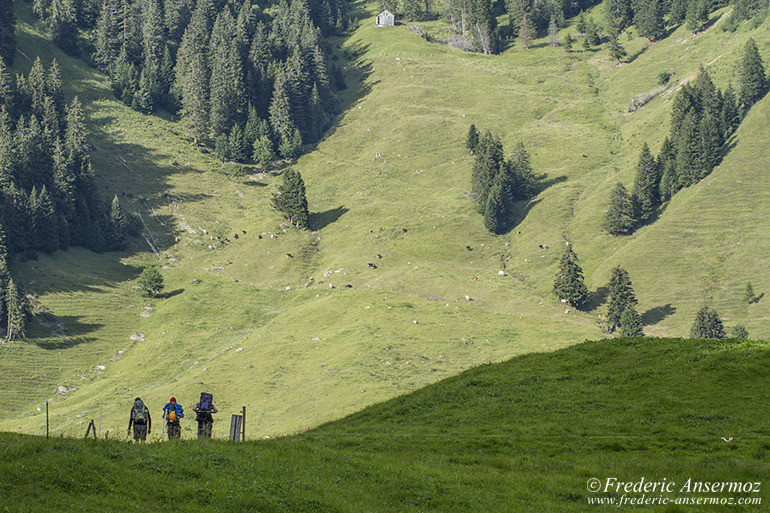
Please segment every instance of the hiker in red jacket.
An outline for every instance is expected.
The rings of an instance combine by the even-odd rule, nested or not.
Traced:
[[[179,420],[184,417],[183,407],[177,403],[175,398],[171,396],[169,403],[166,404],[163,409],[165,419],[167,423],[168,435],[168,439],[181,439],[181,428]]]

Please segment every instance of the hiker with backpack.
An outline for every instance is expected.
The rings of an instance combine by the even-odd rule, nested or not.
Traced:
[[[144,443],[148,434],[151,433],[151,418],[150,413],[140,398],[136,396],[135,402],[131,410],[128,431],[129,436],[133,424],[134,434],[134,440],[139,443]]]
[[[166,425],[168,432],[168,439],[181,439],[181,428],[179,420],[184,417],[183,407],[177,403],[175,397],[171,397],[169,403],[166,404],[163,409],[163,417],[166,421]]]
[[[192,408],[197,414],[196,419],[198,422],[198,438],[211,438],[213,423],[212,413],[216,413],[218,412],[217,408],[213,405],[213,395],[205,392],[201,394],[200,401]]]

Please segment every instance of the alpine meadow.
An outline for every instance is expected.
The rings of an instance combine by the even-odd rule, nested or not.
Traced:
[[[770,20],[767,0],[462,0],[0,0],[0,455],[0,489],[7,511],[112,511],[132,505],[147,511],[167,510],[168,487],[174,488],[179,511],[549,511],[606,511],[643,494],[610,482],[677,484],[645,495],[658,501],[624,503],[624,512],[765,511],[770,500],[770,374],[770,143]],[[130,444],[126,423],[139,396],[153,419],[146,445]],[[199,440],[193,409],[202,391],[214,395],[213,431]],[[180,442],[168,439],[162,409],[171,396],[184,406]],[[742,484],[740,490],[691,491],[685,482]],[[245,443],[230,442],[230,416],[243,413]]]

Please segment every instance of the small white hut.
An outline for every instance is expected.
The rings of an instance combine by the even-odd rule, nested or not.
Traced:
[[[392,13],[387,10],[384,10],[376,16],[375,26],[378,27],[395,26],[395,17]]]

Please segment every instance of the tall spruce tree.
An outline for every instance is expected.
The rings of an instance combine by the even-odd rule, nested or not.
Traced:
[[[480,135],[479,142],[476,148],[476,157],[473,164],[471,181],[472,195],[478,211],[483,213],[486,206],[487,197],[492,187],[504,161],[502,145],[500,140],[487,131]]]
[[[607,327],[613,332],[621,323],[621,317],[623,313],[629,306],[637,303],[630,278],[627,271],[618,266],[612,270],[609,284],[607,321]]]
[[[117,195],[115,195],[111,203],[109,216],[110,236],[109,245],[111,249],[124,249],[127,240],[128,228],[126,217],[120,205]]]
[[[8,282],[6,293],[7,329],[6,341],[10,341],[16,338],[23,338],[25,334],[27,313],[26,300],[17,287],[12,278]]]
[[[610,204],[605,216],[604,229],[614,236],[628,235],[632,233],[636,225],[633,202],[631,197],[622,183],[618,182],[610,195]]]
[[[659,169],[647,143],[644,143],[641,152],[637,166],[636,178],[632,195],[635,205],[635,216],[638,222],[645,223],[654,215],[656,210],[660,203],[659,191],[660,179]]]
[[[624,337],[643,337],[644,335],[642,319],[633,304],[628,304],[624,310],[620,318],[619,325],[619,334]]]
[[[584,282],[583,272],[578,260],[576,253],[572,250],[572,245],[568,243],[566,248],[559,261],[559,267],[554,284],[554,292],[560,300],[563,300],[575,308],[579,308],[588,300],[588,290]]]
[[[236,40],[231,36],[235,30],[235,21],[226,8],[217,18],[211,35],[211,79],[210,88],[211,126],[215,134],[229,132],[235,124],[241,124],[245,121],[246,113],[246,99],[243,81],[242,63],[237,49]]]
[[[268,136],[264,135],[256,140],[253,147],[252,160],[256,163],[261,164],[266,167],[273,163],[276,157],[272,141]]]
[[[479,142],[479,134],[475,124],[471,124],[468,131],[466,138],[466,147],[472,155],[474,154],[477,146]]]
[[[300,228],[307,228],[309,219],[308,202],[307,202],[305,186],[300,173],[288,167],[284,172],[284,180],[273,200],[274,206],[288,219],[290,223]]]
[[[754,39],[750,38],[745,45],[742,57],[738,67],[739,95],[739,99],[744,111],[751,107],[756,102],[765,94],[767,87],[767,81],[764,66],[758,48]]]
[[[51,37],[51,41],[64,51],[69,53],[73,53],[77,51],[77,46],[78,30],[75,10],[71,0],[52,0],[50,10],[50,15],[47,21],[48,27]]]
[[[675,135],[676,139],[676,163],[679,189],[687,187],[695,183],[700,179],[702,170],[701,165],[701,155],[702,149],[700,137],[700,117],[698,111],[692,110],[686,114],[680,129],[679,133]]]
[[[503,233],[507,225],[506,212],[507,210],[503,195],[502,187],[499,180],[493,186],[488,194],[484,212],[484,225],[491,233],[498,234]]]
[[[646,0],[637,3],[639,9],[635,17],[635,23],[639,31],[639,35],[654,41],[661,39],[665,34],[665,29],[663,0]]]

